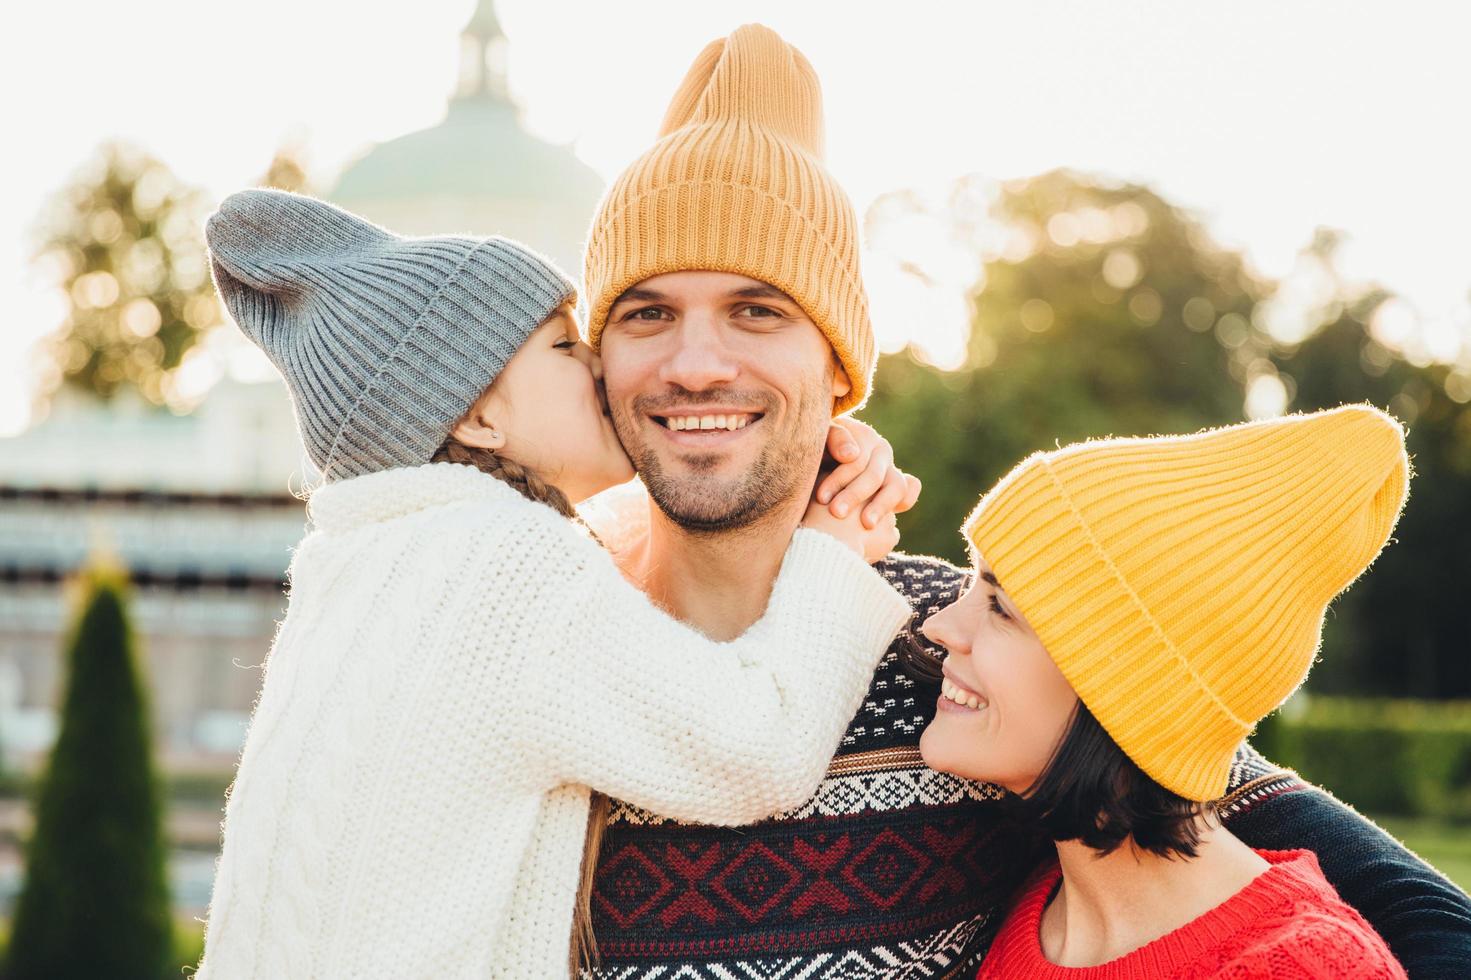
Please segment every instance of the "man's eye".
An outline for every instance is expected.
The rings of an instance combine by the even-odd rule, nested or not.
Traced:
[[[1000,604],[997,596],[993,593],[989,598],[991,610],[1002,617],[1007,619],[1011,618]]]
[[[768,317],[781,317],[781,313],[768,307],[760,306],[749,306],[744,309],[750,315],[763,318]]]
[[[646,307],[631,311],[621,318],[624,320],[633,320],[656,321],[664,318],[664,311],[656,307]]]

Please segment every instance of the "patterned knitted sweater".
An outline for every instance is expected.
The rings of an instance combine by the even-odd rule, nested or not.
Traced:
[[[880,575],[834,538],[801,529],[793,536],[763,618],[736,642],[716,643],[662,613],[620,576],[609,555],[576,525],[471,467],[441,464],[382,472],[328,485],[310,500],[313,529],[294,553],[289,608],[271,652],[228,805],[201,969],[203,980],[299,980],[342,977],[564,977],[591,787],[674,817],[720,826],[752,822],[810,798],[888,643],[910,609]]]
[[[1307,851],[1257,851],[1271,866],[1230,899],[1198,918],[1135,951],[1095,967],[1071,968],[1054,965],[1044,955],[1039,934],[1043,913],[1061,881],[1061,870],[1055,862],[1030,881],[999,933],[979,973],[978,980],[1204,980],[1405,980],[1405,973],[1381,939],[1356,911],[1344,904],[1323,875],[1313,854]]]
[[[910,600],[914,615],[879,665],[821,785],[811,799],[767,821],[738,830],[665,819],[633,804],[614,806],[595,879],[594,922],[602,961],[596,980],[849,980],[973,977],[1017,887],[1056,850],[1051,841],[1009,818],[999,789],[928,770],[918,752],[919,736],[934,713],[938,691],[903,668],[899,654],[917,645],[937,658],[942,653],[915,632],[924,619],[956,598],[966,585],[966,572],[933,558],[895,554],[876,568]],[[1314,850],[1330,883],[1374,926],[1415,980],[1465,980],[1471,960],[1471,898],[1351,809],[1242,745],[1219,811],[1232,831],[1253,848]]]

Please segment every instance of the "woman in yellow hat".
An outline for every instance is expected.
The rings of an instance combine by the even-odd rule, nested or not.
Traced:
[[[949,651],[937,714],[920,741],[925,761],[936,769],[1002,785],[1057,842],[1057,859],[1024,886],[979,975],[1090,980],[1156,977],[1403,977],[1405,972],[1370,925],[1336,895],[1310,851],[1253,851],[1222,826],[1210,804],[1225,791],[1233,753],[1255,724],[1297,689],[1316,655],[1326,606],[1379,554],[1396,522],[1408,489],[1409,465],[1400,424],[1370,406],[1350,406],[1177,437],[1098,440],[1032,456],[983,497],[964,527],[976,571],[966,596],[926,621],[922,632]]]

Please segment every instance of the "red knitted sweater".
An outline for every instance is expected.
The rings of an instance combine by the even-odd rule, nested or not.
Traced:
[[[1182,927],[1122,957],[1096,967],[1066,968],[1051,964],[1043,955],[1040,939],[1040,919],[1058,884],[1062,873],[1056,863],[1033,877],[1020,893],[1020,900],[1002,927],[978,975],[978,979],[1075,980],[1191,980],[1209,978],[1295,980],[1403,980],[1407,975],[1379,936],[1355,910],[1343,903],[1321,872],[1315,855],[1306,850],[1290,851],[1256,851],[1272,866],[1224,903]]]

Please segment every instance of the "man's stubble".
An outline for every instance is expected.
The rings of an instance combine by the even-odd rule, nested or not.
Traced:
[[[668,519],[683,530],[698,534],[719,534],[752,527],[782,505],[810,493],[831,415],[831,372],[804,382],[796,411],[781,431],[768,439],[750,469],[727,483],[709,475],[719,464],[719,455],[714,453],[684,457],[685,476],[666,472],[656,451],[641,440],[636,426],[621,411],[611,411],[615,429],[652,499]],[[676,399],[681,406],[730,400],[734,392],[727,390],[680,394]],[[676,400],[674,396],[641,396],[633,400],[633,411],[641,418]],[[771,419],[770,398],[745,395],[735,399],[744,404],[767,403],[764,419]]]

